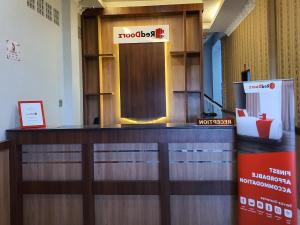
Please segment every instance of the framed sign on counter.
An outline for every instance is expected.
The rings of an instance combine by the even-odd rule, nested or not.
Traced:
[[[44,111],[43,106],[43,102],[41,101],[19,101],[18,104],[18,108],[20,119],[20,127],[23,128],[45,128],[46,126]]]

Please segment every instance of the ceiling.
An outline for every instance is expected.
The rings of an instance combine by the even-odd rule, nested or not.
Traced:
[[[181,4],[200,3],[204,3],[203,22],[203,28],[206,33],[215,32],[223,32],[228,33],[232,32],[245,17],[241,14],[249,13],[249,2],[253,2],[255,6],[255,0],[75,0],[80,2],[82,7],[126,7],[143,6],[158,5]],[[245,12],[245,7],[247,9]]]

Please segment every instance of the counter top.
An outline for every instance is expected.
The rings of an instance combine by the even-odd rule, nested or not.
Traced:
[[[77,130],[114,130],[112,129],[120,130],[124,130],[129,129],[127,130],[140,129],[231,129],[235,127],[235,126],[230,125],[220,126],[201,126],[194,123],[187,123],[183,124],[177,123],[166,123],[162,124],[117,124],[106,126],[93,125],[87,126],[67,126],[51,127],[36,129],[22,129],[18,128],[12,129],[7,130],[7,132],[22,132],[31,131],[29,132],[36,131],[40,132],[43,131],[55,131],[68,130],[72,131]]]

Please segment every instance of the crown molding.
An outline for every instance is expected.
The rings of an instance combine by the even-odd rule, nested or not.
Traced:
[[[79,10],[78,8],[78,10],[81,15],[85,9],[90,8],[104,8],[105,6],[103,0],[80,0],[78,3]]]
[[[231,34],[241,23],[252,11],[255,8],[256,4],[256,0],[248,0],[247,4],[246,4],[241,12],[237,17],[229,26],[225,31],[224,33],[228,36],[232,35]]]

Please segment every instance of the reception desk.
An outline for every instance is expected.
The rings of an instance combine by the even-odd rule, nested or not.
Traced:
[[[160,124],[158,125],[117,125],[103,128],[97,127],[66,127],[22,130],[16,129],[7,131],[8,137],[13,144],[10,156],[11,197],[11,217],[13,225],[124,225],[227,225],[235,224],[236,168],[235,133],[234,126],[222,126],[207,127],[185,124]]]

